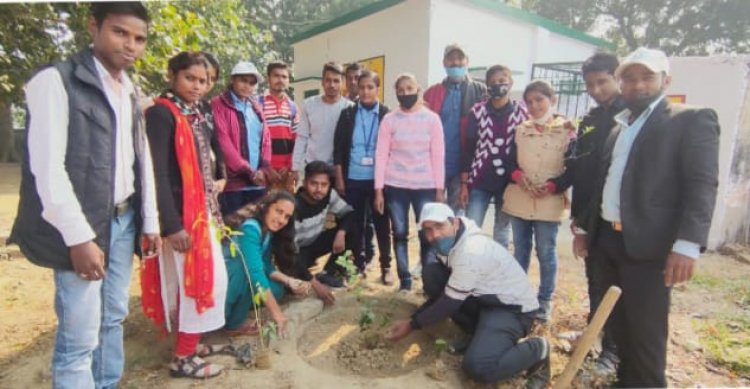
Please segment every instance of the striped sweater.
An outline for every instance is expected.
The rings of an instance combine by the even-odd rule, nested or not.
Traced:
[[[425,107],[416,111],[407,113],[399,109],[389,113],[382,120],[378,134],[375,161],[375,189],[382,189],[385,185],[405,189],[423,189],[444,188],[445,174],[445,150],[442,124],[439,116]]]
[[[332,189],[327,197],[316,203],[310,203],[308,199],[304,196],[304,187],[300,187],[295,196],[296,200],[295,221],[295,241],[298,247],[303,247],[311,245],[326,229],[335,228],[339,230],[348,230],[350,218],[353,209],[346,201],[339,196],[335,189]],[[328,219],[330,214],[335,220],[335,224]]]
[[[295,103],[285,96],[279,100],[270,94],[266,94],[258,99],[270,133],[272,154],[270,164],[272,168],[277,169],[286,168],[291,170],[292,164],[292,157],[296,135],[297,127],[299,123],[299,114]]]

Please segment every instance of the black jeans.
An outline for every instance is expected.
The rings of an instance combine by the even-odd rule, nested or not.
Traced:
[[[618,387],[666,387],[667,383],[665,375],[671,288],[665,286],[663,272],[666,258],[657,258],[646,260],[630,258],[627,254],[622,233],[613,230],[610,223],[602,221],[597,236],[589,255],[597,264],[596,268],[604,291],[612,285],[618,285],[622,290],[622,294],[611,316],[611,331],[614,337],[620,359],[618,371]]]
[[[368,236],[367,232],[370,217],[374,225],[374,231],[377,238],[380,264],[381,269],[390,268],[391,258],[391,248],[390,233],[391,227],[387,209],[382,215],[373,211],[374,192],[374,180],[352,180],[346,181],[346,188],[345,201],[354,208],[352,217],[353,221],[351,230],[346,233],[352,235],[351,239],[354,245],[357,267],[363,271],[368,258],[372,258],[372,235]],[[368,242],[370,246],[369,251],[367,246]]]
[[[603,284],[600,273],[596,268],[598,262],[589,255],[585,259],[585,271],[587,279],[590,308],[588,319],[590,321],[599,305],[603,296],[606,291],[602,284]],[[607,353],[617,356],[617,349],[612,330],[612,320],[607,320],[603,331],[602,342],[602,354]]]
[[[335,237],[338,231],[338,227],[326,230],[325,229],[314,242],[306,246],[299,247],[298,262],[298,273],[300,278],[308,281],[312,279],[312,275],[308,269],[315,265],[319,257],[330,254],[324,266],[324,271],[331,274],[335,274],[341,276],[346,276],[346,270],[335,262],[337,257],[342,253],[336,254],[332,253],[332,248]],[[346,250],[351,248],[349,234],[347,234]]]
[[[501,305],[494,296],[468,298],[451,318],[461,329],[473,336],[464,356],[463,367],[469,377],[484,383],[492,383],[509,378],[529,368],[543,359],[544,345],[540,338],[531,338],[518,342],[527,335],[533,323],[531,316],[511,307]],[[422,275],[426,293],[430,301],[436,299],[441,295],[450,276],[450,269],[438,261],[429,261],[424,265]]]

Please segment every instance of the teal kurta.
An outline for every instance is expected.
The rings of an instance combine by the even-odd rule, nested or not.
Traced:
[[[241,261],[243,256],[252,281],[252,286],[257,291],[257,286],[271,291],[278,302],[284,295],[285,291],[282,284],[270,279],[270,274],[278,270],[272,261],[271,248],[270,244],[272,233],[263,234],[258,219],[251,218],[244,222],[241,228],[242,235],[235,237],[242,255],[238,254],[233,258],[228,246],[224,245],[224,254],[228,276],[228,287],[225,310],[226,320],[226,329],[236,329],[243,324],[252,308],[252,295],[246,274]]]

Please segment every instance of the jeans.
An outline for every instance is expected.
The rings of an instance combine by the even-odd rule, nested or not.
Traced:
[[[314,266],[318,258],[324,255],[329,255],[323,269],[326,273],[344,277],[347,275],[346,269],[336,263],[336,259],[343,253],[332,253],[332,246],[339,229],[337,225],[335,228],[328,229],[323,231],[314,242],[306,246],[299,247],[298,260],[298,277],[307,281],[311,280],[313,276],[310,272],[309,268]],[[345,250],[351,250],[353,246],[351,235],[347,233],[345,240]]]
[[[372,236],[367,236],[368,219],[372,219],[375,229],[380,257],[380,269],[389,269],[391,260],[390,221],[387,213],[382,215],[376,212],[372,212],[372,205],[374,198],[374,180],[352,180],[346,181],[346,192],[345,199],[354,209],[352,216],[353,220],[352,227],[348,234],[352,234],[352,241],[355,245],[356,264],[360,271],[364,270],[367,260],[372,258],[372,253],[367,250],[368,241],[372,246]]]
[[[508,249],[510,234],[510,216],[502,211],[503,202],[502,193],[498,194],[476,189],[471,189],[466,213],[467,217],[474,221],[481,229],[489,206],[490,201],[494,196],[495,204],[495,223],[493,229],[493,238],[504,247]]]
[[[511,217],[514,243],[514,256],[523,269],[528,272],[533,238],[536,243],[536,250],[539,261],[541,282],[538,293],[538,299],[541,301],[550,301],[555,290],[557,267],[556,244],[556,238],[559,226],[559,222],[528,220],[516,217]]]
[[[393,237],[397,266],[397,272],[400,282],[400,289],[410,290],[412,281],[409,269],[408,248],[409,226],[409,206],[413,208],[418,224],[420,214],[424,205],[429,202],[435,201],[436,190],[432,189],[405,189],[387,186],[384,189],[385,200],[389,211],[393,233]],[[420,262],[423,266],[427,258],[430,246],[424,237],[420,234]]]
[[[445,189],[447,193],[446,200],[448,205],[452,208],[456,215],[460,216],[459,213],[458,198],[460,193],[461,187],[461,179],[460,174],[451,177],[447,177],[445,183]]]
[[[116,388],[122,375],[124,364],[123,335],[122,322],[128,313],[129,289],[136,232],[134,220],[134,210],[131,209],[121,216],[114,218],[111,223],[111,238],[105,278],[98,281],[86,281],[70,270],[55,270],[55,310],[58,320],[58,325],[52,361],[52,379],[54,388]]]

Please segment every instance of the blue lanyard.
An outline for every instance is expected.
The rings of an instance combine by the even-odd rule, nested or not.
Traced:
[[[373,111],[372,119],[369,128],[369,132],[368,132],[364,122],[365,122],[364,114],[366,111],[361,107],[357,109],[361,119],[360,124],[363,134],[363,140],[365,144],[365,154],[370,157],[370,146],[372,143],[374,133],[377,126],[378,114]]]

